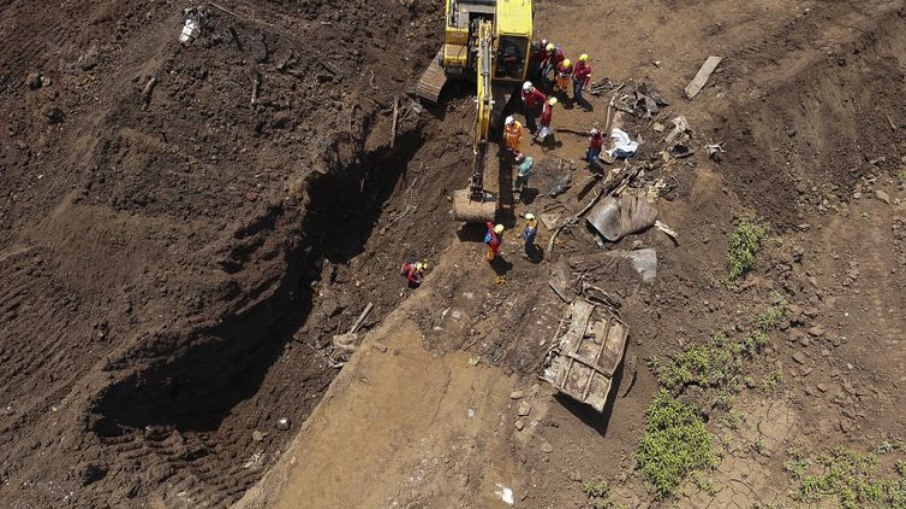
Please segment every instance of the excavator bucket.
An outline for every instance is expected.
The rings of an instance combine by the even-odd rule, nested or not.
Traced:
[[[443,57],[443,50],[441,49],[426,69],[416,87],[416,95],[420,98],[433,104],[437,104],[443,87],[447,80],[446,72],[441,64]]]
[[[473,199],[470,190],[468,188],[454,191],[453,196],[453,210],[454,220],[471,223],[476,222],[484,223],[494,221],[495,219],[497,207],[497,200],[495,196],[488,194],[481,200]]]

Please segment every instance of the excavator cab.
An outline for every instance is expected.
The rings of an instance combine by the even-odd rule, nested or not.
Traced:
[[[454,192],[453,201],[454,216],[458,221],[479,222],[494,220],[499,205],[499,161],[485,157],[490,134],[500,128],[502,114],[511,96],[526,78],[529,66],[532,31],[532,0],[446,0],[444,43],[416,86],[416,94],[426,102],[437,103],[446,80],[453,78],[474,80],[476,84],[477,103],[473,170],[469,188]]]

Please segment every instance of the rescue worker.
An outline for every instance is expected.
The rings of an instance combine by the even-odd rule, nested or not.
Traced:
[[[483,242],[488,246],[486,258],[489,263],[494,261],[499,254],[501,245],[503,240],[502,235],[504,231],[504,226],[501,224],[494,225],[494,222],[487,222],[487,232]]]
[[[531,47],[529,75],[534,82],[541,83],[541,71],[543,64],[547,57],[546,47],[550,42],[546,39],[540,39],[542,40],[533,42]]]
[[[511,115],[505,119],[504,137],[507,148],[515,155],[521,152],[521,144],[523,133],[523,126]]]
[[[526,220],[526,225],[519,237],[524,241],[524,252],[526,257],[531,258],[534,256],[537,248],[534,243],[537,233],[537,221],[534,215],[530,212],[523,215]]]
[[[551,132],[550,126],[552,118],[552,109],[558,102],[557,98],[551,96],[544,104],[540,118],[541,129],[539,130],[535,139],[539,144],[543,144],[546,138]]]
[[[585,159],[590,168],[594,167],[603,148],[605,139],[602,131],[597,126],[590,130],[589,145],[585,157]]]
[[[402,265],[401,274],[407,278],[410,287],[418,287],[422,282],[424,270],[428,268],[427,262],[418,262],[408,261]]]
[[[521,195],[523,191],[528,185],[529,179],[533,170],[533,158],[524,154],[520,153],[516,155],[517,173],[512,189],[513,193]]]
[[[537,116],[542,104],[547,100],[547,96],[535,87],[532,82],[527,81],[522,85],[521,97],[523,105],[523,109],[526,120],[527,126],[533,135],[537,129],[535,118]]]
[[[569,59],[565,59],[556,67],[555,83],[552,91],[556,94],[561,92],[568,97],[568,87],[573,74],[573,68],[572,63]]]
[[[552,71],[555,71],[561,62],[566,59],[565,54],[562,49],[556,46],[552,43],[548,43],[545,49],[545,56],[542,68],[542,76],[546,78]]]
[[[587,54],[581,54],[574,68],[572,79],[573,83],[574,100],[585,108],[585,102],[583,95],[583,90],[590,85],[592,68],[588,63],[589,58]]]

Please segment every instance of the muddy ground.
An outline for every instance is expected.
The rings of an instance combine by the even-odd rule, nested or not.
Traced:
[[[541,265],[523,260],[513,234],[506,241],[507,264],[494,270],[481,262],[480,230],[452,223],[448,195],[467,181],[472,108],[467,87],[449,87],[442,107],[421,109],[407,93],[438,47],[441,8],[434,2],[373,2],[231,2],[209,7],[205,34],[190,48],[177,44],[185,3],[68,2],[53,7],[8,1],[0,14],[3,70],[0,74],[0,272],[0,502],[9,507],[225,507],[238,500],[281,458],[344,362],[329,345],[372,302],[364,331],[411,320],[396,336],[406,363],[386,364],[387,373],[426,381],[425,387],[452,388],[453,402],[486,396],[475,428],[460,426],[467,412],[424,404],[445,425],[435,432],[415,410],[382,425],[364,426],[361,418],[332,422],[333,435],[364,458],[388,428],[398,437],[432,437],[434,454],[454,445],[478,452],[445,455],[449,468],[426,469],[417,484],[398,482],[395,470],[361,481],[370,507],[498,507],[492,476],[515,487],[520,507],[582,507],[582,481],[605,479],[614,484],[619,501],[632,508],[657,503],[635,471],[634,452],[643,429],[643,413],[658,387],[645,359],[677,353],[720,330],[743,331],[775,292],[792,304],[763,359],[748,374],[757,383],[779,371],[783,379],[771,393],[753,386],[733,406],[747,418],[742,426],[722,427],[720,407],[708,422],[713,432],[733,438],[713,476],[718,492],[689,486],[681,507],[751,507],[756,503],[794,505],[782,467],[789,447],[825,448],[838,443],[866,451],[902,436],[903,243],[904,41],[903,2],[709,1],[535,3],[538,33],[594,58],[596,77],[651,82],[671,104],[653,119],[624,118],[627,129],[645,140],[638,161],[663,162],[657,124],[685,114],[693,125],[695,156],[660,165],[635,185],[665,179],[658,203],[662,218],[680,233],[678,244],[651,230],[602,249],[656,248],[659,278],[645,285],[623,264],[602,264],[595,236],[582,225],[566,230]],[[565,307],[547,287],[549,276],[565,269],[620,296],[622,317],[633,329],[626,360],[604,417],[537,386],[536,371]],[[552,149],[535,148],[537,198],[515,209],[573,214],[592,198],[595,180],[587,170],[559,162],[578,159],[584,139],[560,132]],[[726,250],[733,217],[751,210],[772,222],[772,239],[750,276],[738,284],[726,285]],[[354,461],[318,464],[302,461],[323,491],[301,507],[334,506],[327,480],[355,474]],[[416,256],[438,265],[422,289],[410,292],[398,274],[398,263]],[[709,53],[725,57],[709,86],[692,102],[681,91]],[[607,95],[587,113],[566,102],[554,124],[581,130],[603,119]],[[510,388],[528,393],[534,411],[518,431]],[[393,411],[398,393],[349,391]],[[391,456],[403,469],[419,462],[424,451],[399,448]],[[567,170],[574,176],[571,190],[555,199],[545,194]],[[346,376],[380,374],[381,362],[364,358]],[[454,384],[443,385],[429,366],[440,355]],[[723,142],[722,162],[707,159],[704,144]],[[594,20],[633,19],[630,23],[575,24],[576,16]],[[710,412],[714,405],[690,389],[685,396]],[[324,410],[343,417],[342,393]],[[466,358],[490,372],[459,372]],[[390,133],[395,102],[401,119],[395,141]],[[452,473],[483,482],[450,481]]]

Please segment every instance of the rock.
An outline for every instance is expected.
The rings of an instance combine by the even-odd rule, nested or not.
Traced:
[[[40,81],[42,87],[48,87],[52,84],[52,80],[49,78],[45,76],[41,76]]]
[[[510,398],[514,400],[518,400],[523,398],[524,396],[524,391],[518,390],[520,391],[515,391],[510,394]]]
[[[806,347],[810,346],[811,342],[811,341],[808,336],[802,335],[799,339],[799,344],[804,347]]]
[[[516,420],[514,423],[515,428],[519,431],[521,431],[523,430],[525,426],[523,421],[521,420]]]
[[[277,422],[277,428],[285,431],[290,429],[290,421],[286,418],[280,418]]]
[[[792,355],[792,359],[796,362],[800,364],[805,364],[807,360],[807,357],[801,352],[796,352],[796,353]]]
[[[517,408],[517,416],[524,417],[529,415],[531,411],[531,405],[528,403],[529,402],[522,400]]]
[[[60,108],[56,107],[50,107],[44,111],[44,115],[46,120],[49,124],[59,124],[64,120],[65,116],[64,112]]]
[[[107,473],[107,467],[104,465],[98,465],[90,462],[81,472],[81,481],[83,486],[87,486],[104,478]]]
[[[820,392],[825,393],[828,391],[828,388],[825,384],[819,383],[816,387]]]
[[[42,86],[41,74],[37,72],[33,72],[28,74],[26,81],[27,86],[31,89],[36,90]]]
[[[383,353],[387,353],[388,347],[382,343],[378,342],[371,343],[373,348]]]
[[[850,433],[853,429],[853,424],[851,420],[847,419],[841,419],[839,422],[839,427],[842,432],[846,434]]]
[[[824,328],[820,325],[816,325],[808,329],[808,334],[814,337],[820,337],[824,336],[825,332]]]
[[[875,197],[879,200],[886,204],[890,204],[890,199],[889,195],[885,192],[881,190],[875,190]]]
[[[853,199],[855,199],[857,200],[862,198],[862,193],[860,192],[857,192],[853,193]]]
[[[255,442],[261,442],[265,438],[267,434],[257,430],[252,431],[252,440]]]
[[[578,471],[571,471],[569,475],[569,480],[575,482],[581,482],[582,478]]]
[[[554,450],[553,446],[546,441],[542,441],[540,448],[541,451],[545,453],[550,453]]]

